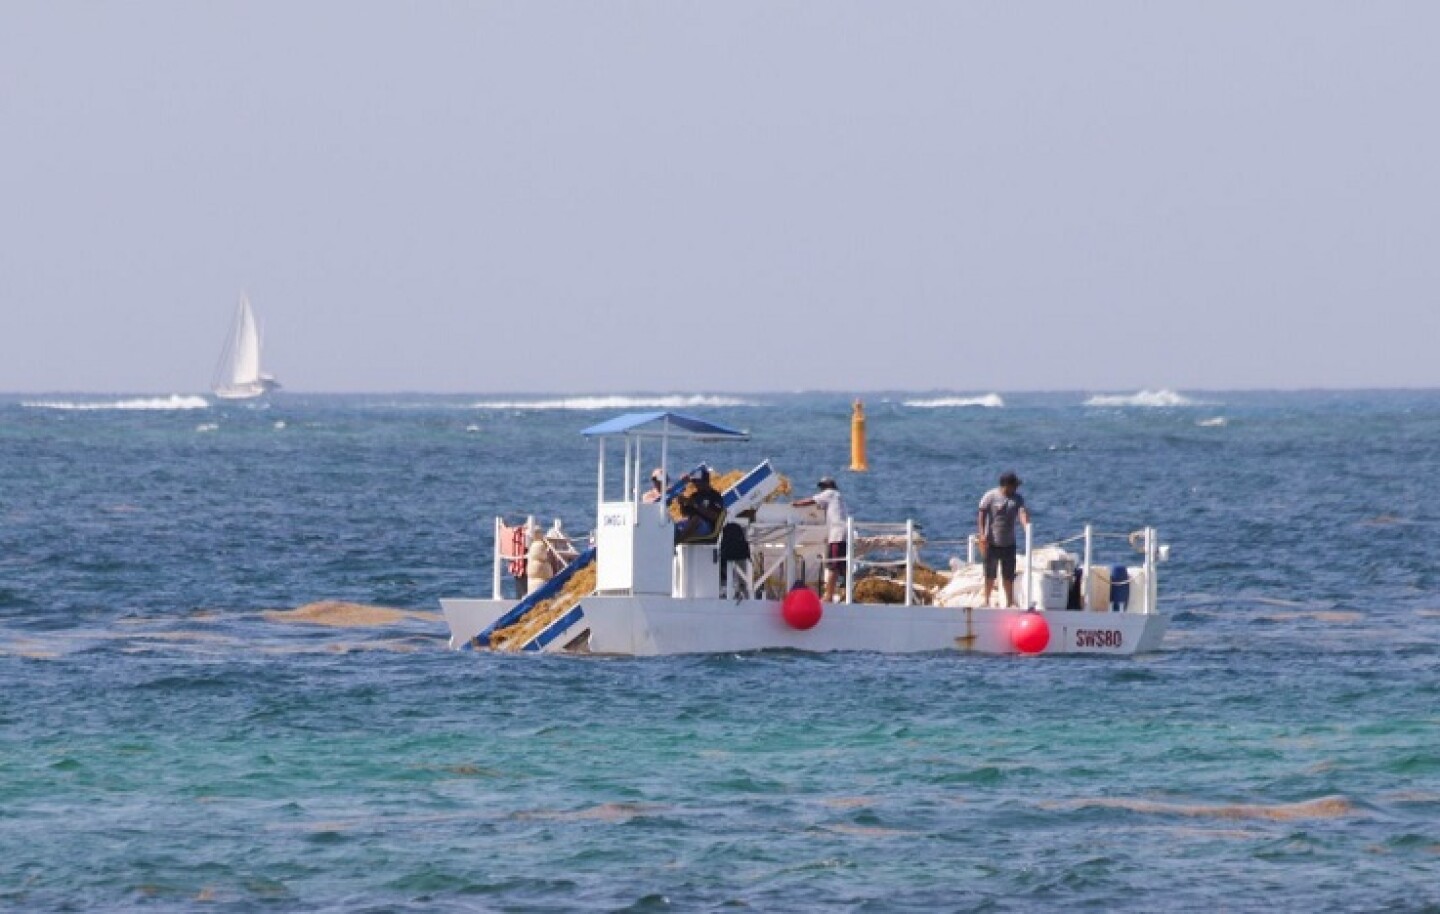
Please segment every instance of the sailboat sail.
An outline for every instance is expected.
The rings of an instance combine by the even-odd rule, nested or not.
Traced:
[[[260,338],[256,321],[247,296],[242,293],[236,315],[219,364],[213,386],[214,394],[223,399],[244,399],[257,397],[280,386],[271,376],[262,373],[260,366]]]

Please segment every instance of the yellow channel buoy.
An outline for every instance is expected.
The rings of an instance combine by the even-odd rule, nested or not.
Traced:
[[[851,423],[851,457],[850,472],[868,472],[868,467],[866,455],[866,440],[864,408],[862,401],[856,399],[853,404],[853,411]]]

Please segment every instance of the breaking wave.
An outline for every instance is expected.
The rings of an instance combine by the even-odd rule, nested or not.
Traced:
[[[169,397],[136,398],[107,401],[30,401],[22,402],[23,407],[62,410],[188,410],[210,408],[207,400],[199,396],[170,395]]]
[[[472,404],[472,408],[494,410],[612,410],[635,409],[665,409],[707,407],[728,407],[754,405],[749,401],[732,397],[713,395],[660,395],[656,396],[584,396],[523,400],[500,400],[480,401]]]
[[[968,407],[1003,408],[1005,404],[1001,396],[993,392],[979,397],[943,397],[927,399],[902,400],[902,405],[917,408],[963,408]]]
[[[1093,395],[1083,405],[1093,407],[1174,407],[1194,405],[1198,402],[1171,390],[1162,389],[1157,391],[1142,390],[1135,394],[1113,395]]]

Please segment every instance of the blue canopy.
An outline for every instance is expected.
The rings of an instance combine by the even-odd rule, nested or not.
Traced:
[[[670,412],[627,413],[581,431],[581,435],[595,437],[621,435],[627,436],[664,437],[698,440],[725,440],[744,441],[749,439],[748,432],[733,429],[691,416]]]

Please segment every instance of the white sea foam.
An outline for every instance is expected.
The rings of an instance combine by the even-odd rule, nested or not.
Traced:
[[[105,401],[29,401],[21,403],[24,407],[63,410],[182,410],[207,409],[211,405],[203,397],[195,396],[171,395],[168,397],[139,398]]]
[[[626,396],[608,395],[604,396],[582,396],[524,400],[502,400],[482,401],[472,404],[472,408],[495,410],[612,410],[635,409],[666,409],[708,407],[727,407],[751,405],[748,401],[732,397],[713,395],[682,395]]]
[[[942,397],[927,399],[902,400],[902,405],[917,408],[964,408],[971,407],[994,408],[1004,408],[1003,398],[994,392],[982,396],[972,397]]]
[[[203,423],[196,426],[196,432],[203,433],[213,432],[218,430],[219,426],[217,423]]]
[[[1095,395],[1086,400],[1084,405],[1092,407],[1158,407],[1162,408],[1195,405],[1197,401],[1190,399],[1170,389],[1152,390],[1143,390],[1135,394],[1115,395]]]
[[[1228,425],[1228,420],[1222,416],[1215,417],[1199,420],[1195,424],[1200,427],[1224,427]]]

